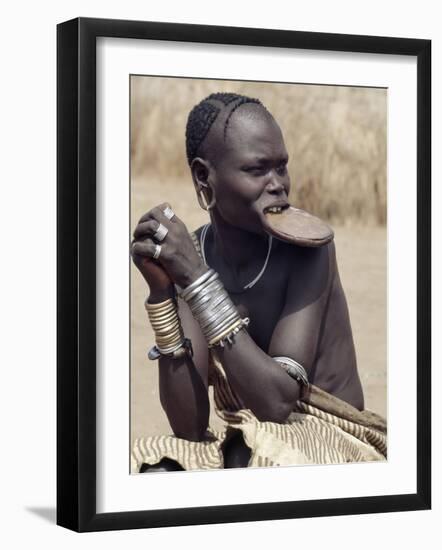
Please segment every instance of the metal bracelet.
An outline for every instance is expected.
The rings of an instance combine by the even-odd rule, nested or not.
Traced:
[[[273,357],[274,360],[282,364],[287,373],[293,378],[307,387],[309,385],[307,373],[303,366],[291,358],[282,356]]]
[[[243,325],[237,309],[223,285],[218,275],[213,269],[209,270],[183,290],[180,293],[182,299],[186,301],[193,315],[199,324],[206,340],[210,346],[214,345],[228,337],[229,341],[232,336],[245,325]]]
[[[210,318],[210,322],[206,325],[203,324],[203,319],[199,318],[198,320],[200,324],[202,330],[206,337],[207,338],[211,337],[215,334],[220,332],[229,324],[235,321],[241,319],[236,309],[229,304],[228,310],[227,310],[220,314],[216,314]]]
[[[149,303],[149,297],[147,297],[144,303],[145,308],[149,311],[153,311],[161,309],[161,310],[168,307],[172,307],[176,304],[174,298],[169,298],[164,301],[165,302],[157,303],[152,303],[154,304]]]
[[[206,312],[207,314],[202,317],[200,326],[204,332],[204,328],[208,326],[218,319],[223,319],[225,314],[226,316],[228,312],[232,310],[231,304],[227,303],[219,306],[217,310],[208,312]]]
[[[148,358],[151,360],[155,360],[162,356],[166,356],[175,359],[183,357],[184,355],[193,356],[193,349],[191,341],[189,338],[184,338],[182,342],[172,348],[168,349],[164,349],[160,348],[156,345],[151,348],[148,353]]]
[[[238,332],[239,332],[244,328],[248,326],[250,320],[249,318],[241,319],[240,323],[235,326],[235,324],[231,332],[221,335],[221,337],[215,340],[211,340],[208,347],[213,347],[217,346],[224,347],[225,340],[231,344],[234,342],[234,338]]]
[[[192,302],[189,302],[189,306],[194,314],[194,315],[203,314],[209,307],[211,311],[216,309],[215,308],[225,301],[229,299],[229,296],[224,292],[222,287],[215,289],[214,292],[200,296]]]
[[[189,293],[195,288],[206,281],[208,278],[216,272],[212,269],[209,269],[208,271],[204,273],[197,279],[196,280],[181,291],[181,297],[185,300]]]
[[[209,347],[216,345],[226,339],[235,334],[235,330],[240,327],[241,327],[242,323],[241,319],[236,320],[232,323],[226,328],[222,331],[217,333],[217,335],[210,339],[209,343]]]
[[[195,299],[208,293],[208,292],[213,291],[221,285],[221,284],[218,278],[218,274],[215,272],[210,277],[195,287],[185,294],[184,295],[184,291],[181,296],[188,303]]]
[[[229,316],[217,323],[213,323],[213,325],[210,330],[204,331],[205,335],[207,339],[212,339],[217,334],[219,334],[224,331],[227,327],[240,320],[238,313],[234,310]]]

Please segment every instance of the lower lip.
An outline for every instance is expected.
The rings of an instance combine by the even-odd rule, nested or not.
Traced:
[[[328,243],[333,239],[333,231],[327,224],[318,218],[302,210],[290,206],[278,212],[262,212],[260,219],[263,228],[265,232],[283,241],[301,246],[318,247]]]

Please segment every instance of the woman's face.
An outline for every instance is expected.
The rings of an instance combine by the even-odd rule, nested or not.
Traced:
[[[216,209],[221,217],[228,223],[236,227],[256,233],[263,233],[262,222],[265,211],[271,207],[287,206],[290,187],[290,180],[287,170],[288,156],[281,131],[274,118],[261,107],[254,105],[245,105],[240,107],[232,114],[226,132],[225,141],[221,139],[218,142],[223,151],[218,151],[217,158],[211,177],[216,196]]]

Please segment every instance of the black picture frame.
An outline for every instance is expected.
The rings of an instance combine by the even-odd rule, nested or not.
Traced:
[[[78,532],[281,519],[430,509],[431,504],[431,168],[431,40],[331,34],[323,33],[149,22],[79,18],[57,25],[57,38],[57,282],[57,524]],[[96,513],[96,251],[96,37],[108,37],[270,47],[414,56],[417,60],[417,312],[417,453],[417,493],[353,498],[282,502],[107,513]]]

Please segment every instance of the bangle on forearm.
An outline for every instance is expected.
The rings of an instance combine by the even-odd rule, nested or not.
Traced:
[[[209,269],[193,282],[185,288],[180,288],[180,296],[184,299],[195,289],[200,285],[204,283],[211,275],[211,273]]]
[[[181,343],[175,348],[171,350],[160,350],[156,344],[149,350],[148,354],[149,360],[155,360],[163,356],[167,356],[173,359],[177,359],[181,358],[185,356],[192,357],[193,355],[193,350],[191,340],[188,338],[184,338],[183,342]]]
[[[239,331],[248,325],[250,319],[242,319],[231,299],[220,280],[218,274],[212,269],[210,269],[195,281],[181,291],[181,298],[186,301],[194,317],[199,324],[205,338],[208,344],[209,348],[218,345],[223,347],[226,342],[232,343],[235,336]]]
[[[274,360],[281,364],[288,374],[293,378],[298,381],[298,383],[308,386],[309,385],[307,373],[303,366],[291,358],[282,356],[273,357]]]
[[[192,347],[189,339],[184,338],[180,319],[178,315],[178,310],[175,298],[170,298],[160,303],[152,304],[146,301],[145,306],[152,328],[155,334],[156,345],[149,350],[148,356],[152,361],[162,355],[166,355],[175,358],[183,357],[183,355],[192,353]]]

